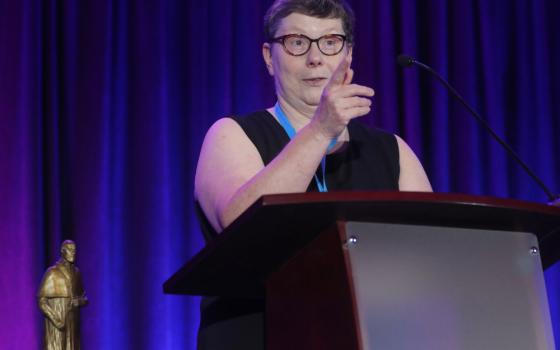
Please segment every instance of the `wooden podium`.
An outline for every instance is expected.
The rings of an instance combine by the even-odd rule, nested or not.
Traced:
[[[335,192],[264,196],[164,283],[164,293],[213,296],[266,296],[266,349],[555,349],[542,270],[557,261],[560,255],[560,208],[527,202],[466,195],[402,192]]]

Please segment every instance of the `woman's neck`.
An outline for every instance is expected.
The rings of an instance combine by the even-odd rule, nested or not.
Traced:
[[[306,106],[306,108],[299,109],[293,106],[283,99],[284,98],[279,97],[278,102],[282,110],[295,130],[298,131],[307,125],[312,119],[314,114],[317,107],[315,106]],[[277,119],[279,118],[273,113]]]

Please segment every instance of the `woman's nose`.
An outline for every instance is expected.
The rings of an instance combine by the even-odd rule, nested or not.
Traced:
[[[310,66],[315,66],[322,65],[324,57],[323,56],[318,47],[318,42],[313,42],[315,43],[312,43],[310,48],[307,54],[307,65]]]

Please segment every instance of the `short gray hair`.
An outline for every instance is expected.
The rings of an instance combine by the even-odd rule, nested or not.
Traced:
[[[276,0],[267,11],[264,18],[264,28],[266,41],[270,41],[274,38],[282,19],[293,13],[297,13],[313,17],[322,18],[326,18],[341,19],[347,43],[352,44],[354,39],[353,34],[355,19],[353,11],[349,5],[345,0]]]

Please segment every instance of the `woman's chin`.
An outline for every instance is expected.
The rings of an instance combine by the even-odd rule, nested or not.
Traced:
[[[317,94],[305,94],[303,100],[307,105],[311,106],[316,107],[319,105],[321,98],[321,93]]]

